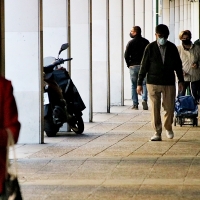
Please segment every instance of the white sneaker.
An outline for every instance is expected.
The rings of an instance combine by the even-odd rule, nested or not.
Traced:
[[[168,139],[173,139],[174,135],[174,133],[175,132],[166,130],[166,135]]]
[[[151,137],[150,141],[162,141],[162,139],[161,135],[155,135]]]

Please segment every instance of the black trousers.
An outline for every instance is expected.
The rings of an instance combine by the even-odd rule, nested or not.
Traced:
[[[188,89],[190,94],[194,97],[196,102],[199,102],[200,96],[200,80],[196,81],[192,81],[194,82],[186,81],[185,80],[185,85],[183,91],[178,95],[185,96],[186,90]]]

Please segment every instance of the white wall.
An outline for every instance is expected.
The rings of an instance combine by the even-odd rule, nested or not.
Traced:
[[[16,98],[19,114],[19,119],[22,125],[19,139],[19,143],[39,143],[40,139],[41,129],[40,108],[40,104],[41,90],[40,85],[41,69],[39,65],[40,56],[39,53],[39,18],[39,6],[37,0],[20,0],[16,1],[10,0],[6,0],[5,3],[5,56],[6,78],[11,79],[14,89],[14,94]]]
[[[50,56],[57,57],[59,51],[62,44],[69,42],[67,36],[67,30],[68,26],[67,21],[68,23],[67,16],[67,1],[65,0],[54,0],[43,0],[43,41],[44,47],[43,54],[44,52],[44,57]],[[62,52],[61,57],[66,58],[67,56],[67,51],[63,51],[65,52]],[[67,66],[66,62],[63,66],[65,67]]]
[[[55,3],[55,0],[43,0],[43,44],[44,48],[43,50],[44,58],[47,57],[53,57],[57,58],[61,45],[65,43],[69,43],[69,48],[60,54],[60,58],[67,58],[68,52],[71,47],[71,45],[69,41],[68,40],[68,20],[67,15],[68,17],[68,12],[67,7],[68,9],[67,1],[65,0],[57,0]],[[60,130],[65,132],[70,129],[69,128],[65,123],[60,129]],[[68,61],[61,65],[67,69],[68,65]]]

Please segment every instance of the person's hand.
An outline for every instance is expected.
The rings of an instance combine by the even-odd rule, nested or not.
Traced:
[[[142,86],[138,85],[137,88],[137,94],[142,95],[143,91],[143,90]]]
[[[197,67],[198,67],[196,63],[193,63],[191,67],[197,69]]]
[[[183,91],[184,87],[184,82],[179,82],[178,87],[178,89],[179,93]]]

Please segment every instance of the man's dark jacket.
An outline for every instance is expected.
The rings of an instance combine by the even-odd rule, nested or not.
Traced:
[[[142,35],[136,35],[133,39],[129,41],[126,47],[125,53],[124,56],[127,66],[127,67],[135,65],[140,65],[143,55],[145,48],[149,43],[149,41],[141,36]]]
[[[166,45],[166,49],[165,56],[164,65],[163,63],[160,51],[158,46],[157,41],[155,41],[151,43],[146,47],[142,61],[138,79],[138,85],[142,85],[142,83],[143,79],[147,76],[147,84],[162,85],[175,85],[175,75],[174,71],[175,71],[179,82],[184,82],[182,67],[182,62],[179,55],[177,48],[174,44],[168,41],[165,45]]]

